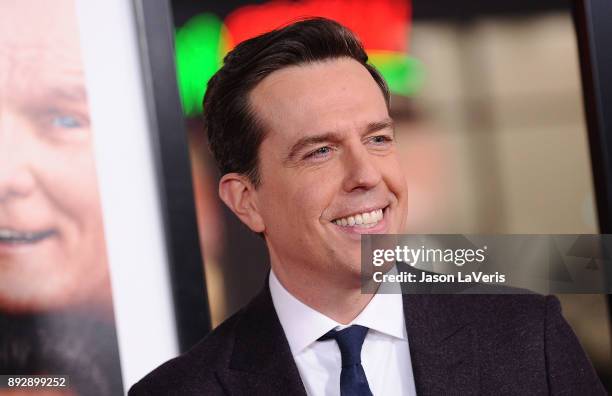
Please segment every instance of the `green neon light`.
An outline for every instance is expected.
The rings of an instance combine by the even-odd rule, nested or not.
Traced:
[[[419,91],[423,84],[425,77],[424,67],[421,62],[414,58],[400,53],[383,51],[368,51],[370,63],[374,65],[381,73],[389,86],[390,91],[395,94],[405,96],[413,96]]]
[[[177,77],[184,114],[188,116],[194,116],[202,112],[202,102],[207,83],[210,78],[222,66],[222,59],[230,47],[229,36],[221,20],[213,14],[200,14],[189,20],[185,25],[178,29],[175,36]]]

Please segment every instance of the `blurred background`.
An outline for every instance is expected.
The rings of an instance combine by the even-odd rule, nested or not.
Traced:
[[[409,209],[406,233],[531,234],[598,233],[575,30],[569,0],[473,2],[462,4],[448,0],[311,1],[229,1],[225,2],[174,0],[172,4],[175,24],[178,81],[188,131],[199,228],[213,325],[217,325],[249,301],[261,288],[268,272],[268,257],[263,242],[238,221],[217,198],[218,173],[206,147],[200,108],[207,79],[220,67],[224,54],[240,41],[282,25],[298,17],[318,15],[336,19],[358,33],[373,63],[381,70],[392,90],[391,112],[397,126],[398,145],[409,186]],[[559,295],[565,314],[608,389],[612,389],[612,366],[607,300],[605,295]]]

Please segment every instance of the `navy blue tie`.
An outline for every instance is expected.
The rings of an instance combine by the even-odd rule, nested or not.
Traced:
[[[338,331],[333,329],[318,339],[321,341],[335,339],[341,352],[342,366],[340,378],[340,388],[342,396],[372,396],[364,370],[361,364],[361,351],[364,340],[369,329],[366,327],[354,325]]]

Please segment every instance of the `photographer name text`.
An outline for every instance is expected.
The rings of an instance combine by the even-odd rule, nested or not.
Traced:
[[[506,275],[498,272],[491,274],[487,274],[480,271],[473,271],[469,273],[459,272],[455,274],[439,274],[435,273],[421,272],[419,277],[416,273],[407,272],[403,272],[391,274],[380,272],[373,272],[373,278],[374,282],[381,283],[452,283],[506,283]]]

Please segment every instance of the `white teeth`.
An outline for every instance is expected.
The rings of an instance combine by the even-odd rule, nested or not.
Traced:
[[[334,220],[334,224],[341,226],[358,226],[368,228],[374,226],[378,222],[383,219],[384,216],[383,209],[379,209],[370,212],[366,212],[343,218]]]
[[[50,230],[43,231],[37,232],[23,232],[5,228],[0,228],[0,242],[5,243],[34,243],[44,239],[54,234],[54,231]]]
[[[16,236],[17,234],[17,233],[11,230],[5,229],[0,229],[0,238],[11,238]]]

